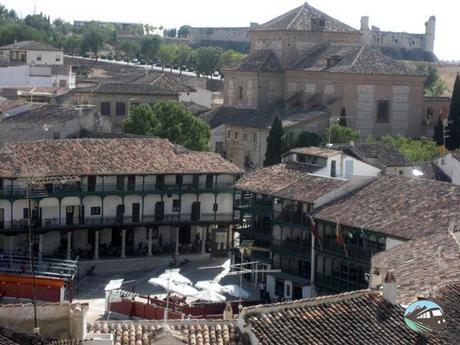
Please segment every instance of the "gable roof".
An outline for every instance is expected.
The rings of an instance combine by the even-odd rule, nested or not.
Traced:
[[[172,90],[163,88],[155,85],[146,84],[120,83],[100,83],[93,87],[76,88],[71,91],[73,93],[81,93],[104,94],[121,94],[144,95],[177,95],[178,93]]]
[[[289,151],[282,156],[285,156],[292,153],[299,154],[309,155],[319,157],[327,158],[333,156],[342,154],[341,153],[341,151],[331,149],[322,147],[308,146],[310,147],[304,147],[294,148]]]
[[[41,103],[42,104],[34,104],[27,110],[19,114],[7,117],[2,120],[2,124],[6,124],[27,123],[36,125],[40,125],[64,122],[72,119],[76,119],[80,116],[85,116],[96,110],[93,106],[77,107],[50,105]]]
[[[445,231],[445,233],[429,235],[423,238],[407,242],[385,251],[378,253],[372,257],[372,267],[371,272],[375,273],[379,272],[379,277],[384,277],[388,270],[393,270],[397,283],[398,303],[408,304],[414,300],[418,296],[427,296],[434,290],[448,283],[460,281],[460,244],[453,233]],[[378,284],[382,282],[375,282]]]
[[[277,17],[259,26],[251,27],[251,30],[263,31],[271,30],[275,31],[282,30],[311,31],[333,32],[356,33],[360,33],[357,30],[322,12],[306,3]]]
[[[0,47],[0,50],[11,50],[15,49],[22,50],[31,50],[50,51],[63,51],[63,49],[61,48],[57,48],[48,44],[42,43],[43,42],[31,41],[22,41],[18,42],[3,46]]]
[[[173,174],[180,173],[184,174],[203,173],[225,173],[234,174],[242,172],[237,166],[226,160],[216,153],[191,151],[177,147],[166,139],[156,138],[143,139],[139,138],[119,138],[115,139],[78,139],[46,140],[8,144],[0,152],[0,177],[29,177],[64,176],[109,175],[144,174]]]
[[[421,335],[413,331],[406,326],[403,318],[404,310],[401,306],[388,303],[381,294],[367,290],[363,290],[342,294],[276,304],[251,307],[243,309],[243,317],[261,345],[272,345],[287,344],[291,345],[320,344],[326,345],[333,344],[353,345],[358,344],[393,344],[410,345],[422,343],[427,344],[444,344],[443,339]]]
[[[345,153],[380,169],[384,169],[388,167],[413,166],[415,164],[405,156],[395,145],[388,143],[356,143],[352,144],[337,144],[332,147],[342,150]]]
[[[278,116],[282,122],[283,127],[289,127],[301,124],[305,125],[317,121],[327,113],[321,110],[310,110],[302,108],[295,108],[275,107],[254,109],[246,108],[241,108],[226,106],[222,106],[200,115],[201,119],[208,123],[211,129],[215,128],[221,125],[231,125],[239,127],[266,129],[270,128],[274,118]]]
[[[314,214],[315,218],[335,223],[338,218],[341,225],[383,233],[388,235],[405,239],[414,239],[435,233],[442,233],[448,230],[459,211],[460,187],[452,184],[430,180],[397,176],[381,176],[366,186],[356,191],[334,201],[316,210]]]
[[[258,50],[248,56],[243,60],[234,68],[229,68],[229,70],[245,71],[252,72],[284,72],[281,64],[275,54],[272,50]]]
[[[369,46],[359,45],[350,45],[330,43],[321,43],[314,46],[307,51],[294,63],[288,68],[294,70],[316,71],[338,73],[346,73],[370,75],[412,75],[425,76],[424,72],[417,71],[413,66],[407,63],[395,60],[389,57]]]
[[[237,189],[291,200],[312,203],[320,197],[347,183],[347,180],[318,176],[309,174],[309,169],[296,164],[288,163],[284,163],[276,165],[262,168],[248,174],[239,180],[233,187]]]

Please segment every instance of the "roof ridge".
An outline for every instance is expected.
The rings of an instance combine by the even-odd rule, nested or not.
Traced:
[[[306,2],[301,6],[299,7],[299,11],[297,13],[291,21],[287,26],[287,30],[289,30],[293,24],[297,19],[300,15],[305,6],[309,6],[307,2]]]
[[[351,67],[355,67],[354,66],[361,55],[365,47],[366,46],[361,46],[360,50],[353,61],[351,65]]]

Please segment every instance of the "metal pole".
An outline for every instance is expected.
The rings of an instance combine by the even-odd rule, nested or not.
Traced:
[[[164,321],[166,322],[168,319],[169,300],[170,289],[169,284],[170,286],[170,277],[168,277],[167,294],[166,307],[164,315]]]
[[[32,238],[32,211],[31,207],[30,188],[31,181],[28,179],[27,186],[28,212],[29,220],[29,235],[28,233],[29,241],[29,250],[30,262],[32,273],[33,286],[32,287],[33,296],[32,303],[33,301],[34,319],[34,328],[33,332],[37,338],[38,334],[39,336],[39,331],[37,319],[36,293],[35,269],[35,265],[33,249]]]

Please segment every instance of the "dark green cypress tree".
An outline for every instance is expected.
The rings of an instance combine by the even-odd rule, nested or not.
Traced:
[[[446,145],[449,150],[453,150],[460,147],[460,74],[457,74],[454,86],[450,107],[449,115],[448,120],[449,120],[448,129],[448,136],[447,145]]]
[[[283,130],[281,121],[278,116],[275,116],[274,120],[273,120],[267,140],[267,148],[265,156],[264,166],[268,166],[280,163],[281,161],[282,139],[283,134]]]
[[[347,127],[346,112],[346,110],[344,106],[341,111],[340,119],[339,120],[339,124],[344,127]]]
[[[441,119],[441,115],[440,117],[439,115],[437,124],[434,128],[434,133],[433,140],[438,144],[436,145],[440,146],[444,145],[444,130],[443,126],[444,126],[443,122]]]

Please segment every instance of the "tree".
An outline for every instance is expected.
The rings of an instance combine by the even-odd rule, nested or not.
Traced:
[[[272,123],[267,140],[267,147],[265,155],[264,166],[268,166],[280,163],[281,161],[281,157],[283,130],[281,121],[277,115],[276,115]]]
[[[200,74],[211,75],[217,70],[218,70],[219,66],[220,57],[222,53],[222,49],[217,47],[202,47],[196,50],[196,56],[194,57],[194,61],[195,67],[198,77]]]
[[[162,44],[159,51],[158,55],[158,59],[159,59],[162,65],[162,70],[163,72],[165,66],[169,66],[172,73],[172,66],[174,63],[177,57],[177,46],[175,45],[170,45]]]
[[[125,39],[120,42],[118,46],[119,51],[123,52],[124,57],[128,59],[128,62],[132,60],[140,54],[140,46],[133,40],[129,40]]]
[[[439,147],[440,146],[444,145],[444,125],[440,115],[439,115],[437,124],[434,129],[434,134],[433,139],[436,143]]]
[[[192,51],[190,47],[183,44],[177,46],[177,52],[175,61],[177,65],[178,65],[180,70],[180,74],[182,74],[182,67],[187,66],[190,62],[190,58]]]
[[[448,129],[448,133],[449,137],[447,141],[447,147],[450,151],[456,149],[460,147],[460,74],[457,74],[452,95],[449,113],[448,120],[449,120]]]
[[[202,151],[207,150],[210,133],[208,125],[204,122],[186,110],[182,104],[172,101],[158,102],[151,106],[145,104],[137,107],[131,113],[123,122],[123,131],[127,133],[141,134],[160,137],[169,139],[173,143],[182,145],[192,150],[198,150]]]
[[[353,129],[342,126],[339,124],[332,124],[329,129],[330,133],[330,143],[348,143],[351,141],[355,141],[359,139],[359,133]]]
[[[164,37],[172,37],[170,38],[176,37],[177,32],[176,28],[172,28],[170,29],[164,29],[163,34]]]
[[[51,28],[51,25],[49,19],[41,13],[37,15],[27,15],[24,20],[24,24],[28,26],[32,27],[42,32],[49,32]]]
[[[180,27],[177,33],[178,37],[180,38],[184,38],[189,36],[189,31],[191,27],[190,25],[184,25]]]
[[[98,53],[102,48],[104,42],[106,38],[104,34],[106,33],[102,30],[96,22],[91,22],[84,28],[82,36],[82,44],[81,42],[82,55],[89,51],[93,52],[97,61],[98,57]]]
[[[124,119],[122,123],[122,128],[124,132],[133,134],[154,136],[157,135],[160,125],[159,121],[152,109],[148,104],[142,104],[135,107],[131,110],[131,114]]]
[[[393,144],[404,154],[411,160],[415,162],[424,161],[430,161],[437,157],[439,153],[437,145],[435,141],[428,139],[413,139],[402,136],[384,136],[382,139],[383,142]]]
[[[235,65],[244,59],[245,55],[242,54],[234,50],[230,49],[222,53],[219,58],[219,65],[218,69],[221,76],[223,75],[222,70],[223,68],[228,67]]]
[[[306,131],[300,133],[292,132],[288,132],[283,136],[282,141],[282,148],[281,152],[284,153],[294,148],[299,147],[317,146],[321,144],[323,139],[318,135],[314,133]]]
[[[77,34],[72,34],[65,39],[64,43],[64,47],[65,51],[73,55],[77,53],[80,50],[82,42],[81,35]]]
[[[435,97],[439,97],[444,95],[448,90],[449,89],[447,84],[444,80],[440,79],[439,79],[434,83],[427,89],[425,91],[426,96]]]
[[[340,125],[344,127],[347,127],[346,112],[346,111],[345,107],[342,107],[341,114],[339,122],[339,126]]]
[[[148,63],[153,64],[154,60],[156,60],[158,54],[160,50],[161,42],[161,41],[160,37],[156,36],[149,36],[151,37],[147,37],[142,41],[141,48],[141,52],[144,58]]]

